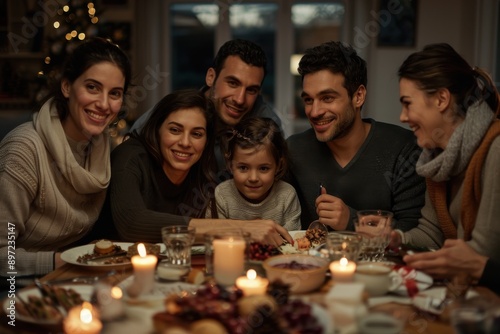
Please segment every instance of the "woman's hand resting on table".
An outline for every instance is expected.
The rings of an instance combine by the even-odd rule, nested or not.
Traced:
[[[251,234],[251,239],[260,242],[264,244],[269,244],[274,246],[278,246],[283,245],[284,239],[291,244],[293,244],[293,239],[285,228],[271,220],[256,220],[252,221],[247,221],[246,224],[241,226],[242,230]]]
[[[451,278],[461,273],[467,272],[472,279],[480,279],[487,261],[487,257],[483,256],[478,253],[463,240],[455,239],[447,239],[441,249],[433,252],[422,252],[404,256],[403,260],[408,266],[424,272],[436,278]]]

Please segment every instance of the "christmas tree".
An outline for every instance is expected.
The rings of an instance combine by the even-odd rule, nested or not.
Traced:
[[[57,14],[54,16],[53,28],[45,33],[44,49],[46,53],[44,60],[42,71],[38,75],[41,86],[36,98],[39,101],[44,98],[48,90],[48,85],[53,82],[57,82],[59,78],[59,73],[61,66],[66,58],[79,43],[89,37],[98,35],[99,31],[99,17],[101,13],[98,9],[99,5],[95,1],[69,0],[53,11]]]

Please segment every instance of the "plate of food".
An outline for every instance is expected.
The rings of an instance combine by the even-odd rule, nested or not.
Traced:
[[[115,242],[103,239],[98,241],[94,244],[90,244],[76,247],[66,250],[61,255],[61,259],[66,262],[72,264],[85,267],[91,269],[117,269],[131,266],[131,257],[137,254],[137,243]],[[162,245],[158,244],[142,243],[145,245],[147,254],[153,254],[159,256],[162,250]]]
[[[188,332],[198,332],[199,328],[204,328],[206,333],[235,333],[253,331],[257,332],[262,329],[289,333],[293,331],[300,332],[308,331],[329,334],[334,332],[333,324],[327,310],[318,304],[306,302],[300,299],[284,298],[282,287],[272,287],[276,296],[280,296],[280,304],[272,294],[244,296],[240,290],[235,289],[227,290],[217,285],[206,284],[199,287],[196,293],[184,294],[180,296],[175,294],[167,297],[164,304],[166,309],[153,315],[152,319],[156,332],[160,333],[169,328],[176,326]]]
[[[270,245],[265,245],[259,242],[252,242],[250,245],[250,261],[254,263],[260,263],[268,258],[272,256],[284,254],[308,254],[318,256],[324,256],[323,252],[321,249],[324,243],[324,239],[316,238],[313,233],[305,230],[299,230],[295,231],[288,231],[288,232],[294,241],[293,245],[285,241],[281,246],[277,247]]]
[[[3,305],[4,312],[8,315],[11,314],[14,305],[14,309],[16,320],[43,326],[48,326],[60,324],[69,309],[86,301],[90,301],[93,290],[93,285],[69,284],[67,285],[45,285],[45,288],[49,289],[49,293],[57,298],[61,306],[56,306],[47,298],[42,297],[42,294],[38,288],[32,287],[22,289],[16,293],[16,298],[5,298]]]

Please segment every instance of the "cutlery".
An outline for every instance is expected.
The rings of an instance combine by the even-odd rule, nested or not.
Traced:
[[[53,280],[40,282],[41,284],[54,285],[68,284],[72,283],[91,284],[103,279],[113,276],[117,274],[116,270],[112,270],[110,271],[104,275],[90,276],[80,276],[72,278],[63,279],[57,280]]]

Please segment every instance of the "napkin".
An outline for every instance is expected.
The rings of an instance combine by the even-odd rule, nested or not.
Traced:
[[[367,309],[363,301],[364,283],[336,283],[328,292],[325,298],[326,305],[334,320],[334,323],[341,333],[357,333],[357,320],[365,314],[367,313]]]
[[[407,290],[409,298],[410,297],[414,297],[419,291],[419,289],[417,285],[416,279],[415,279],[417,274],[416,270],[412,268],[407,266],[399,265],[394,268],[395,271],[400,275],[401,275],[404,281],[403,282]]]

